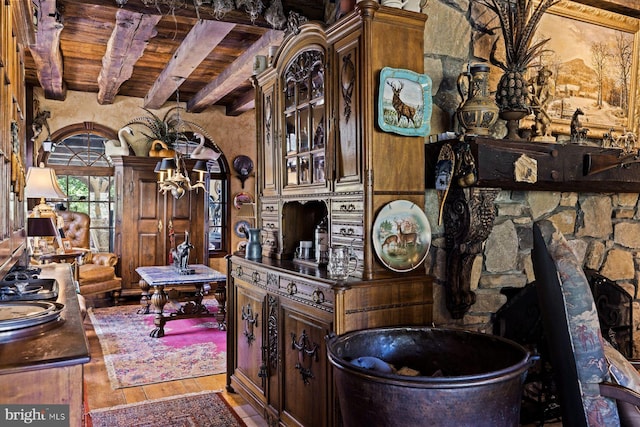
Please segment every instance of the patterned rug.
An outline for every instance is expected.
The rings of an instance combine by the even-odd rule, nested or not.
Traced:
[[[90,309],[89,315],[101,345],[108,374],[114,389],[224,373],[226,369],[226,331],[220,331],[214,317],[173,320],[165,324],[165,337],[155,338],[148,336],[154,327],[153,314],[137,314],[138,306],[131,305]],[[215,300],[204,301],[210,311],[217,311]]]
[[[93,427],[230,427],[235,426],[246,427],[246,425],[225,400],[220,393],[212,392],[199,392],[138,403],[93,410],[89,415]]]

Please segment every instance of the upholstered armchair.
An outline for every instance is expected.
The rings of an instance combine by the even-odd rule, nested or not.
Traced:
[[[90,217],[86,214],[78,212],[66,211],[57,212],[64,220],[64,225],[63,230],[65,237],[71,242],[71,246],[78,249],[84,249],[86,252],[79,267],[79,286],[80,294],[85,296],[110,292],[117,303],[122,288],[121,283],[121,278],[115,276],[115,266],[118,260],[116,254],[107,252],[99,252],[95,253],[90,251]]]

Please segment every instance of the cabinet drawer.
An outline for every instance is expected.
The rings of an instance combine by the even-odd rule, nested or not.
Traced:
[[[356,239],[362,241],[364,234],[364,228],[362,224],[357,222],[352,222],[354,223],[344,221],[346,222],[334,222],[331,227],[331,233],[333,238]]]
[[[263,201],[261,205],[261,215],[264,216],[272,215],[276,217],[277,217],[278,211],[278,202],[276,201],[270,202],[272,201],[266,201],[268,202]]]
[[[262,230],[266,232],[270,232],[274,233],[278,228],[278,224],[277,217],[270,217],[264,216],[261,218],[262,224]]]
[[[264,256],[269,256],[273,254],[277,253],[278,247],[277,233],[277,229],[263,229],[262,234],[262,252]]]
[[[364,211],[364,202],[360,199],[338,199],[333,201],[331,207],[332,215],[337,216],[342,216],[346,215],[353,214],[360,216]]]
[[[295,280],[286,276],[279,279],[279,292],[285,295],[289,298],[312,306],[318,308],[325,310],[333,311],[333,308],[335,300],[334,292],[331,288],[314,285],[301,281]]]
[[[235,264],[232,265],[232,269],[231,273],[234,278],[253,284],[253,285],[265,288],[267,284],[267,272],[253,268],[251,266]]]

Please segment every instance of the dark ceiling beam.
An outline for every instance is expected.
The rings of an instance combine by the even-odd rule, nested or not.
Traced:
[[[187,110],[191,112],[201,112],[208,106],[214,104],[238,86],[248,80],[252,75],[255,56],[260,54],[267,55],[269,46],[281,44],[283,35],[283,31],[269,30],[221,73],[213,80],[191,98],[187,103]]]
[[[146,108],[156,109],[160,108],[174,92],[191,74],[211,52],[234,28],[235,24],[216,21],[199,20],[192,28],[173,55],[171,60],[158,77],[145,97],[144,104]]]
[[[212,20],[216,20],[211,12],[212,10],[211,6],[205,5],[200,6],[197,13],[192,0],[179,2],[181,6],[172,10],[168,7],[162,5],[162,1],[158,1],[159,8],[151,1],[149,5],[145,5],[142,0],[129,0],[121,9],[144,14],[155,14],[163,16],[170,15],[195,19]],[[253,25],[266,28],[272,28],[262,16],[252,22],[246,12],[238,10],[234,10],[226,14],[218,21],[246,25]],[[118,8],[116,4],[115,0],[65,0],[65,3],[82,3],[86,5],[97,5],[103,7],[109,7]]]
[[[234,100],[233,104],[226,106],[226,116],[238,116],[242,114],[247,111],[251,110],[255,108],[255,90],[250,90],[238,97]]]
[[[35,43],[29,47],[32,56],[36,65],[37,71],[37,77],[47,99],[62,100],[66,99],[66,88],[63,79],[63,65],[62,56],[60,48],[60,37],[63,27],[60,16],[56,8],[56,0],[33,0],[33,6],[37,13],[37,30],[35,38]]]
[[[128,80],[132,75],[135,64],[143,54],[149,39],[155,37],[157,33],[155,26],[162,17],[158,15],[146,15],[121,9],[116,12],[116,23],[107,45],[107,49],[102,60],[102,68],[98,77],[98,103],[102,105],[107,104],[112,104],[122,84]]]

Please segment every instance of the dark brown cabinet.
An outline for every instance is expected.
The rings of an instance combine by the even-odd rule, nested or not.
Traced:
[[[170,194],[164,195],[158,191],[157,175],[154,171],[158,158],[127,156],[114,156],[116,203],[115,251],[120,261],[120,269],[119,273],[122,278],[123,294],[138,294],[140,290],[138,284],[140,277],[134,270],[140,266],[167,265],[170,245],[169,238],[169,223],[173,225],[176,245],[184,241],[186,230],[194,247],[191,252],[190,263],[208,263],[205,235],[205,193],[201,190],[187,192],[181,199],[175,199]]]
[[[314,22],[302,25],[299,34],[286,37],[270,67],[256,77],[258,227],[262,230],[263,259],[252,261],[233,254],[228,260],[228,384],[261,411],[269,425],[339,426],[332,370],[327,358],[325,340],[327,334],[391,325],[423,325],[432,322],[432,282],[421,267],[406,273],[390,272],[376,258],[370,237],[376,213],[391,200],[407,199],[419,206],[424,206],[424,138],[400,136],[377,129],[376,105],[380,70],[385,66],[423,72],[423,56],[405,53],[423,51],[425,15],[379,5],[372,1],[357,2],[354,11],[327,29]],[[301,240],[314,240],[315,227],[325,220],[332,245],[353,245],[358,259],[358,269],[346,282],[329,278],[325,267],[294,259],[294,250]]]

